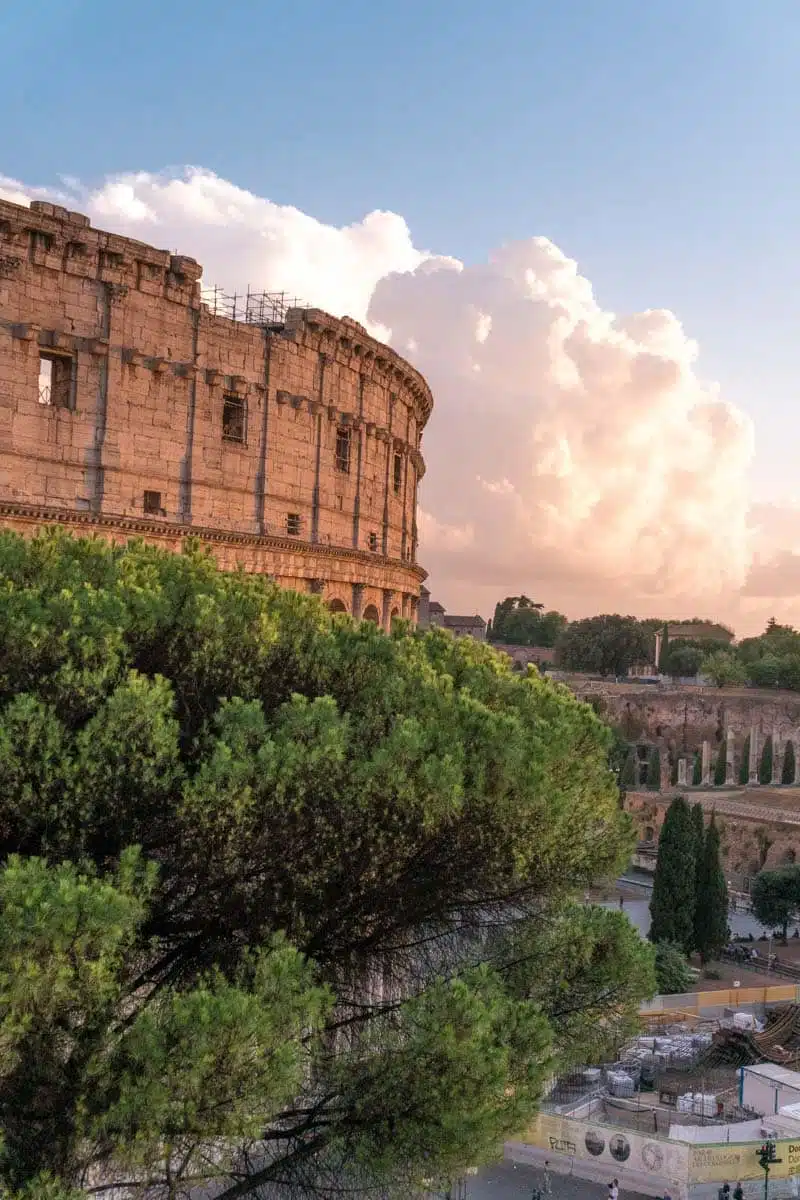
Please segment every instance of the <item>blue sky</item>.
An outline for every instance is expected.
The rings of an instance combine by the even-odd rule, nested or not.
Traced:
[[[335,223],[354,221],[371,208],[392,208],[407,218],[417,244],[469,259],[504,241],[543,232],[577,259],[608,307],[672,306],[700,342],[704,372],[721,379],[727,396],[753,414],[759,428],[758,485],[767,491],[789,480],[798,443],[794,354],[800,315],[794,265],[798,252],[798,168],[800,7],[795,0],[570,0],[561,6],[539,0],[400,2],[307,0],[300,6],[258,0],[159,0],[112,5],[95,0],[32,0],[0,12],[1,171],[32,184],[50,184],[59,173],[93,181],[110,172],[197,163],[259,193]]]
[[[277,202],[293,204],[326,222],[349,223],[378,206],[404,215],[418,245],[472,261],[507,240],[543,233],[578,260],[604,305],[613,309],[672,308],[701,345],[701,373],[721,380],[726,398],[746,408],[757,425],[756,489],[765,496],[793,487],[798,440],[796,348],[800,329],[797,143],[800,126],[800,6],[793,0],[572,0],[507,0],[502,6],[476,1],[307,0],[304,4],[167,0],[111,4],[93,0],[33,0],[0,11],[0,98],[5,117],[0,143],[0,172],[32,184],[50,184],[61,174],[92,182],[111,172],[195,163]]]

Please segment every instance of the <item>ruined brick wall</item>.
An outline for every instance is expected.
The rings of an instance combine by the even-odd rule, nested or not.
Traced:
[[[321,592],[332,606],[389,624],[394,614],[414,618],[424,573],[417,564],[416,497],[425,466],[419,448],[433,400],[422,376],[350,319],[338,320],[315,309],[291,309],[277,321],[250,323],[214,314],[200,297],[201,267],[193,260],[91,228],[86,217],[37,201],[28,209],[0,202],[0,524],[27,531],[52,521],[117,539],[134,533],[176,549],[189,532],[209,542],[221,564],[272,574],[285,586]]]
[[[593,703],[604,718],[619,727],[631,742],[655,744],[675,755],[690,754],[700,750],[704,741],[709,741],[713,758],[724,743],[729,729],[733,732],[737,777],[746,739],[754,734],[760,748],[769,736],[780,750],[791,740],[796,753],[800,755],[800,693],[744,688],[721,689],[712,687],[600,683],[571,677],[566,682],[580,697]]]
[[[764,798],[740,791],[740,803],[728,803],[720,812],[720,801],[712,794],[685,794],[690,804],[701,798],[707,816],[715,810],[715,820],[720,831],[721,853],[725,869],[732,877],[743,876],[751,877],[764,867],[773,868],[800,861],[800,812],[796,811],[788,818],[784,807],[788,801],[780,795]],[[625,807],[632,817],[638,840],[645,842],[657,841],[669,806],[676,792],[668,795],[644,792],[628,792],[625,799]],[[745,797],[754,803],[744,803]]]

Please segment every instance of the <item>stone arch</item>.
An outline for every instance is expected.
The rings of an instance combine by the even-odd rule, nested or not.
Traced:
[[[376,606],[372,604],[366,606],[362,615],[362,620],[371,622],[377,625],[380,624],[380,615]]]
[[[339,613],[347,613],[347,608],[344,602],[338,598],[334,598],[329,601],[328,606],[329,611],[334,614]]]

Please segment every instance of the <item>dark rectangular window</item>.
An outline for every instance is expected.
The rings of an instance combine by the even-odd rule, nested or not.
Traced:
[[[143,503],[144,513],[150,515],[162,515],[161,493],[157,491],[151,491],[144,491]]]
[[[246,399],[234,394],[224,394],[223,401],[222,436],[224,441],[243,444],[246,439],[247,407]]]
[[[336,436],[335,466],[338,471],[349,474],[350,468],[351,434],[350,429],[345,427],[338,427]]]
[[[68,355],[63,355],[40,353],[39,360],[38,396],[40,405],[71,409],[73,406],[74,358]]]
[[[300,514],[294,513],[288,513],[286,525],[287,529],[287,534],[294,536],[300,535],[301,531],[301,518]]]
[[[395,494],[400,495],[402,484],[402,453],[396,452],[394,456],[393,469],[393,485]]]
[[[368,543],[370,551],[376,552],[378,549],[378,537],[376,533],[372,531],[369,535]]]

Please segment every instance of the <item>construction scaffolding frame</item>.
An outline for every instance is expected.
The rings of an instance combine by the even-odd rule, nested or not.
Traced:
[[[248,324],[278,329],[284,325],[287,311],[291,308],[308,308],[307,304],[299,298],[287,296],[285,292],[252,291],[249,287],[244,293],[228,292],[217,286],[210,286],[201,288],[201,301],[205,309],[213,315]]]

